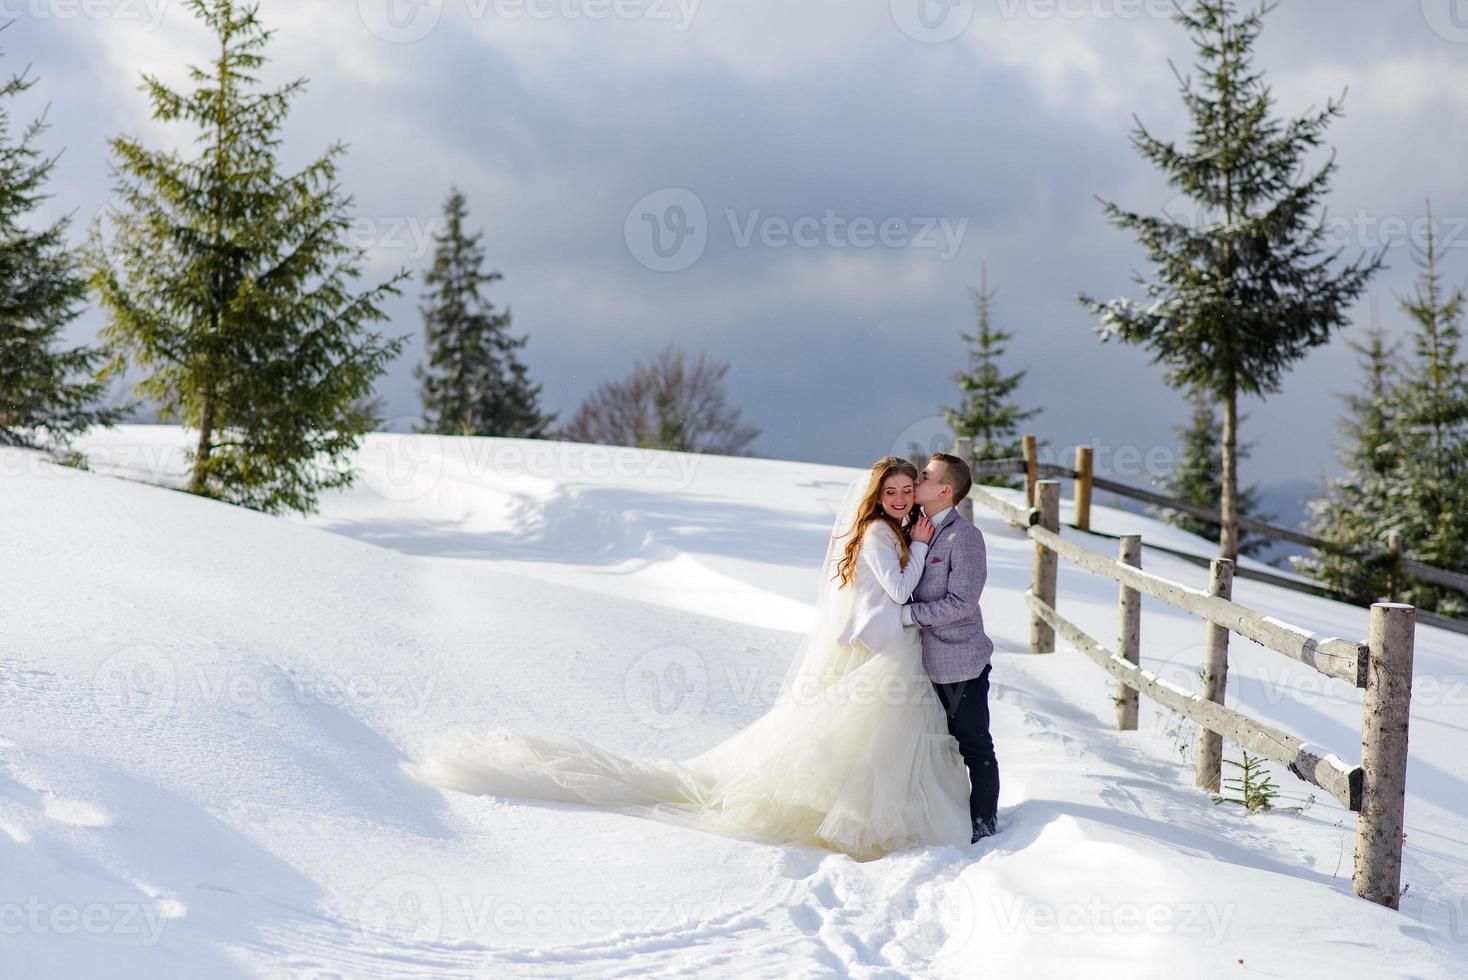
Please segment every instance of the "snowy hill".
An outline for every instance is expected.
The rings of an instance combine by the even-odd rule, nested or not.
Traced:
[[[409,781],[397,767],[446,728],[489,723],[568,728],[620,752],[689,756],[759,715],[778,684],[806,619],[832,508],[854,469],[501,440],[372,435],[358,456],[365,478],[309,519],[269,517],[148,484],[179,482],[186,434],[171,426],[127,426],[84,441],[94,472],[62,469],[25,450],[1,452],[0,845],[7,887],[0,906],[4,974],[19,976],[810,976],[1461,976],[1468,967],[1468,652],[1463,637],[1418,627],[1402,913],[1357,900],[1349,888],[1354,817],[1322,794],[1302,809],[1249,817],[1196,791],[1178,752],[1191,730],[1144,699],[1141,733],[1112,732],[1112,685],[1079,653],[1028,654],[1029,541],[981,508],[991,567],[982,607],[997,649],[992,714],[1003,778],[1000,836],[973,849],[921,848],[865,864],[811,848],[763,846],[585,808],[444,794]],[[1359,757],[1360,693],[1234,637],[1229,702],[1352,759]],[[1181,683],[1192,683],[1203,644],[1203,623],[1143,599],[1143,664]],[[1367,611],[1239,579],[1234,598],[1322,634],[1365,638]],[[1103,641],[1115,635],[1115,587],[1061,562],[1058,606]],[[1206,543],[1143,517],[1097,508],[1095,527],[1205,554]],[[1143,567],[1201,587],[1207,571],[1149,549]],[[1275,779],[1297,805],[1311,788],[1280,772]]]

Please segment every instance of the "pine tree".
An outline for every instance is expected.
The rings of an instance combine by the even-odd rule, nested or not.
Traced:
[[[348,241],[350,200],[337,185],[337,161],[346,149],[338,142],[298,173],[281,173],[277,158],[282,126],[304,78],[262,93],[256,72],[268,61],[262,52],[273,35],[259,21],[257,5],[240,7],[230,0],[190,0],[188,6],[217,36],[218,55],[207,68],[191,67],[192,93],[174,92],[153,75],[142,75],[157,121],[192,124],[201,153],[188,161],[176,151],[152,150],[125,136],[110,140],[120,205],[112,209],[110,249],[99,221],[91,250],[92,280],[108,318],[104,333],[117,352],[110,367],[118,370],[128,355],[145,372],[137,392],[158,401],[161,414],[198,430],[187,490],[271,512],[314,510],[318,493],[354,482],[348,456],[359,444],[365,420],[357,406],[407,338],[386,339],[367,327],[386,318],[380,305],[407,272],[364,292],[354,292],[366,252]]]
[[[453,188],[445,207],[446,229],[436,237],[434,265],[426,277],[425,305],[421,307],[426,332],[428,365],[416,368],[427,431],[458,434],[543,438],[556,416],[539,411],[540,386],[529,381],[527,370],[516,353],[529,339],[510,335],[511,311],[496,312],[492,303],[481,295],[482,288],[504,278],[498,270],[483,271],[485,256],[481,243],[482,231],[469,236],[465,229],[467,206],[464,194]]]
[[[1429,203],[1427,215],[1428,236],[1425,246],[1413,250],[1420,272],[1413,295],[1400,298],[1401,307],[1415,325],[1414,352],[1395,397],[1396,435],[1400,443],[1401,506],[1396,512],[1403,521],[1403,549],[1419,562],[1454,571],[1468,571],[1468,460],[1468,363],[1462,357],[1462,320],[1465,298],[1462,288],[1446,290],[1438,267],[1439,257]],[[1447,588],[1409,580],[1401,600],[1449,615],[1468,613],[1468,598]]]
[[[66,350],[58,348],[63,330],[79,316],[88,291],[77,256],[65,243],[70,220],[66,216],[37,231],[27,219],[49,196],[42,191],[57,158],[43,156],[35,143],[46,127],[44,116],[31,123],[16,140],[11,137],[8,103],[0,101],[0,298],[0,444],[63,449],[72,436],[95,425],[113,425],[126,409],[99,407],[107,383],[95,374],[106,356],[103,350],[81,346]],[[9,100],[36,84],[24,71],[0,84],[0,100]]]
[[[1380,267],[1385,252],[1336,268],[1337,253],[1323,254],[1324,215],[1314,216],[1336,166],[1333,158],[1301,183],[1296,180],[1306,154],[1322,144],[1325,127],[1341,112],[1340,101],[1328,101],[1325,109],[1285,124],[1271,117],[1272,92],[1252,66],[1252,49],[1265,17],[1278,3],[1267,3],[1236,20],[1234,0],[1196,0],[1190,12],[1179,5],[1174,18],[1190,32],[1198,52],[1203,91],[1173,69],[1192,124],[1183,149],[1152,136],[1138,120],[1132,145],[1167,176],[1168,183],[1199,205],[1206,221],[1190,222],[1167,215],[1147,216],[1100,201],[1111,223],[1133,232],[1158,270],[1154,280],[1136,276],[1147,300],[1115,299],[1102,303],[1083,293],[1078,298],[1101,321],[1096,328],[1103,342],[1113,337],[1149,347],[1166,367],[1165,380],[1174,388],[1206,390],[1223,406],[1220,556],[1235,559],[1238,551],[1238,399],[1240,394],[1262,396],[1279,391],[1282,372],[1345,323],[1345,312]]]
[[[1190,396],[1192,411],[1189,424],[1174,428],[1180,443],[1179,458],[1171,473],[1162,483],[1164,493],[1190,503],[1215,510],[1219,509],[1222,491],[1221,476],[1222,469],[1217,417],[1212,403],[1206,393],[1195,390]],[[1147,510],[1169,523],[1199,536],[1217,539],[1221,525],[1177,510],[1148,505]],[[1251,486],[1239,490],[1240,512],[1261,520],[1270,520],[1271,516],[1259,512],[1257,487]],[[1239,552],[1251,556],[1271,547],[1268,539],[1241,529],[1239,537]],[[1251,445],[1240,444],[1237,457],[1242,460],[1248,457]]]
[[[972,438],[974,461],[1013,458],[1021,455],[1020,424],[1040,413],[1040,409],[1023,410],[1012,396],[1028,372],[1023,370],[1007,375],[1002,373],[998,363],[1005,353],[1013,333],[993,326],[992,304],[998,290],[988,287],[986,266],[981,266],[981,286],[968,290],[975,306],[977,325],[974,334],[960,333],[968,348],[968,367],[953,376],[962,396],[959,407],[943,409],[948,425],[957,436]],[[985,482],[1003,486],[1015,486],[1014,478],[986,477]]]
[[[1373,308],[1373,318],[1364,342],[1346,341],[1357,354],[1364,382],[1360,388],[1340,395],[1348,413],[1339,426],[1343,440],[1337,456],[1345,475],[1326,482],[1325,493],[1309,502],[1307,532],[1331,543],[1334,549],[1314,549],[1310,555],[1291,557],[1292,568],[1346,594],[1353,601],[1365,605],[1390,595],[1392,570],[1385,551],[1385,534],[1404,527],[1394,516],[1401,511],[1400,447],[1394,442],[1397,344],[1389,343]]]

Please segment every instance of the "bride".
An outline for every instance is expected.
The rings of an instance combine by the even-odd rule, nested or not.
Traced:
[[[403,767],[421,782],[468,793],[591,804],[756,840],[817,845],[865,860],[921,843],[964,845],[970,841],[969,776],[942,707],[924,670],[918,630],[902,626],[900,612],[921,577],[934,527],[915,507],[916,467],[900,457],[886,456],[849,487],[833,527],[822,569],[816,620],[785,677],[775,703],[764,715],[696,757],[681,760],[624,758],[566,732],[513,732],[497,726],[485,733],[452,735],[433,748],[423,762]]]

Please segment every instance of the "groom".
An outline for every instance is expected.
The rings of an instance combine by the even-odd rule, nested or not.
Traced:
[[[923,575],[901,614],[904,625],[917,627],[921,632],[923,663],[948,716],[948,725],[968,769],[971,783],[970,810],[974,843],[995,833],[1000,778],[989,726],[988,691],[993,644],[984,631],[979,599],[987,574],[986,549],[981,532],[955,508],[968,495],[972,480],[969,465],[959,456],[936,452],[921,473],[914,498],[937,529],[929,545]]]

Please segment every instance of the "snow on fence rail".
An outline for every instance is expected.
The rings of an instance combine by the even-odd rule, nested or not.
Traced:
[[[1141,535],[1122,535],[1116,560],[1060,537],[1058,480],[1036,480],[1032,507],[1017,506],[975,483],[969,498],[997,512],[1036,543],[1031,585],[1024,597],[1032,613],[1031,650],[1035,653],[1054,653],[1057,633],[1117,679],[1124,693],[1117,700],[1117,730],[1136,730],[1138,692],[1197,723],[1202,731],[1196,763],[1196,785],[1216,791],[1220,786],[1223,738],[1288,768],[1295,776],[1322,789],[1358,816],[1353,882],[1356,895],[1394,909],[1399,901],[1409,714],[1416,611],[1412,605],[1381,601],[1371,605],[1369,639],[1364,643],[1333,637],[1325,638],[1232,601],[1233,561],[1212,559],[1209,590],[1205,592],[1141,570]],[[1228,637],[1234,632],[1300,663],[1364,689],[1361,763],[1353,766],[1328,751],[1225,706]],[[1140,666],[1140,596],[1144,593],[1205,620],[1205,650],[1200,694],[1186,691]],[[1119,583],[1119,649],[1111,651],[1056,611],[1056,566],[1058,557]],[[954,453],[967,456],[967,440],[959,440]]]

